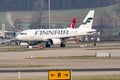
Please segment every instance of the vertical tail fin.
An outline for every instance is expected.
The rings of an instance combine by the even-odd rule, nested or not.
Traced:
[[[95,11],[94,10],[90,10],[85,18],[82,23],[79,27],[81,29],[82,28],[83,29],[84,28],[91,29],[92,27],[94,17],[94,13]]]
[[[76,22],[76,18],[73,18],[73,19],[70,25],[70,28],[74,29],[75,27]]]

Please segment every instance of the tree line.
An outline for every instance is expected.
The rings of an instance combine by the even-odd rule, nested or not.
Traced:
[[[111,4],[120,3],[120,0],[113,0],[115,1],[109,0],[51,0],[51,8],[54,9],[67,9],[80,8],[101,7],[106,6]],[[26,7],[27,8],[24,8],[25,6],[23,6],[18,9],[17,8],[17,7],[13,7],[14,6],[16,6],[14,5],[19,6],[14,3],[10,9],[11,11],[12,9],[12,7],[15,9],[18,10],[36,10],[36,11],[33,15],[31,20],[32,20],[30,24],[29,28],[33,29],[48,28],[48,24],[46,27],[46,25],[42,25],[42,21],[46,18],[42,15],[46,12],[44,12],[46,8],[47,10],[48,5],[47,7],[48,0],[25,0],[24,3],[25,4],[27,4]],[[112,15],[112,14],[109,13],[105,11],[103,12],[101,12],[101,13],[96,20],[97,25],[96,29],[102,33],[104,33],[102,34],[106,33],[106,30],[113,30],[113,28],[119,26],[118,23],[120,21],[116,20],[115,19]],[[117,16],[119,20],[120,18],[120,4],[116,4],[116,7],[115,5],[113,9],[116,13],[116,17]],[[15,25],[17,29],[18,27],[18,31],[20,27],[19,23],[21,21],[18,19],[19,20],[15,20]],[[23,0],[18,0],[17,1],[19,1],[19,4],[22,3]],[[9,0],[9,1],[13,1],[13,0]],[[16,1],[16,0],[14,0],[15,1]]]
[[[117,3],[119,1],[117,0],[51,0],[51,9],[57,9],[55,10],[64,9],[76,9],[80,8],[78,9],[83,8],[98,7],[101,7]],[[42,0],[0,0],[0,11],[8,11],[23,10],[35,10],[35,6],[36,2],[40,1]],[[46,5],[47,8],[48,6],[48,0],[44,0],[44,2]]]

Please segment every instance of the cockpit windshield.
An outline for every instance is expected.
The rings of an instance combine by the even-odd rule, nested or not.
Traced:
[[[20,33],[20,35],[27,35],[27,33]]]

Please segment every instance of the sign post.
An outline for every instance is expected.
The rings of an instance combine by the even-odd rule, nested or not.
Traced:
[[[48,75],[48,80],[71,80],[71,70],[49,70]]]

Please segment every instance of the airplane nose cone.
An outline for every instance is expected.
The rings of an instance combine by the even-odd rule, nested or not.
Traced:
[[[20,40],[20,36],[19,35],[15,38],[18,40]]]

